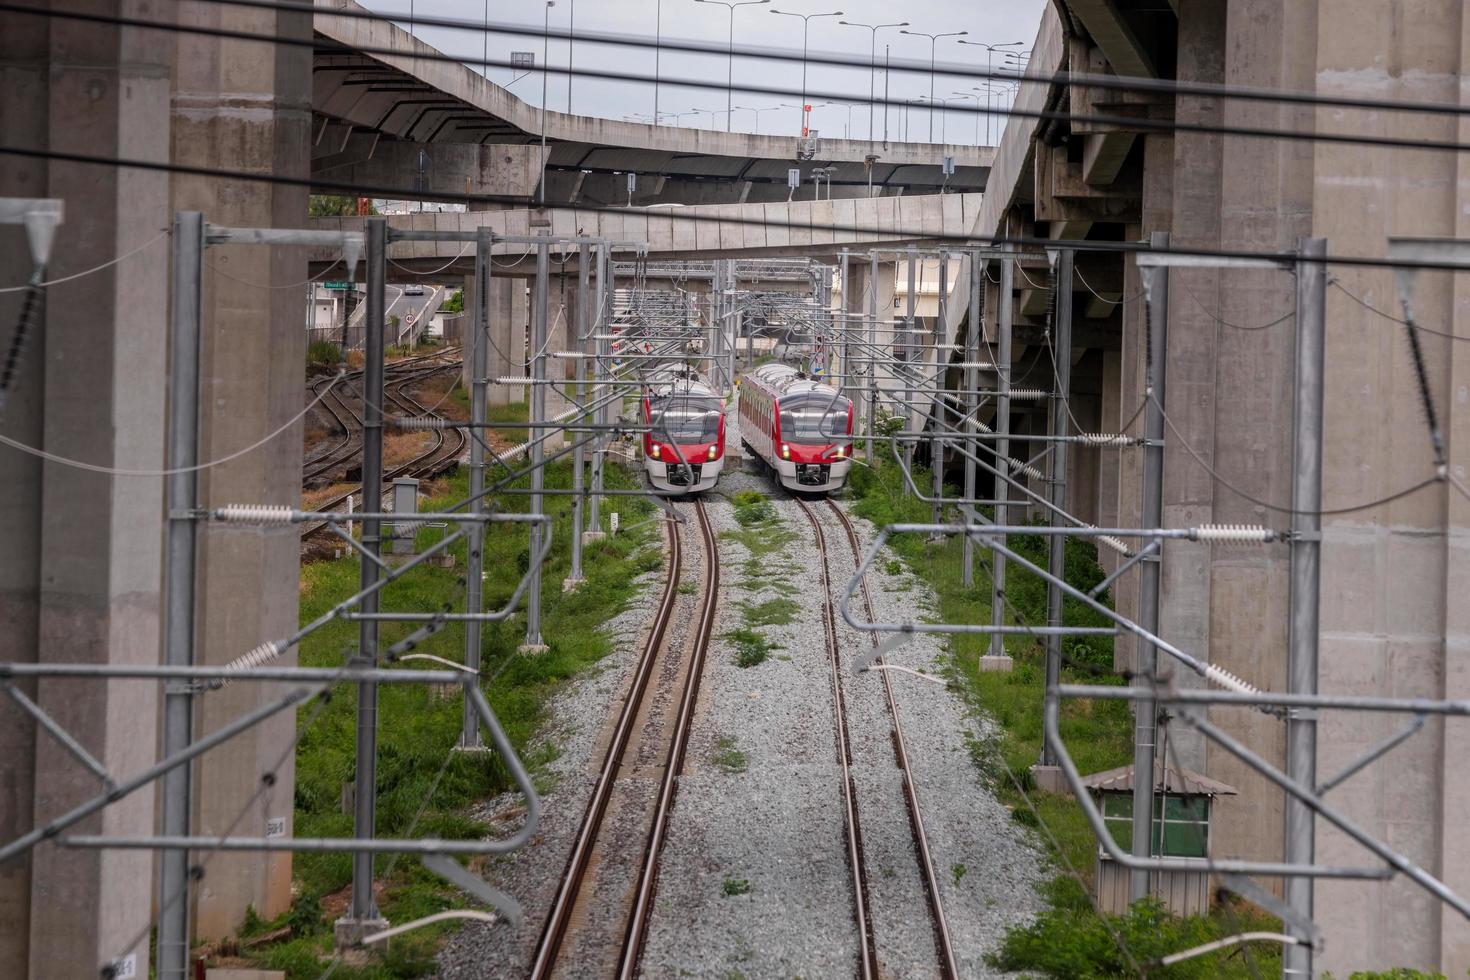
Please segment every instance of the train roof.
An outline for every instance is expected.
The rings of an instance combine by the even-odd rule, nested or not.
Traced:
[[[797,394],[812,393],[842,397],[835,387],[829,384],[809,377],[792,366],[785,364],[772,363],[760,366],[751,373],[751,377],[778,397]]]

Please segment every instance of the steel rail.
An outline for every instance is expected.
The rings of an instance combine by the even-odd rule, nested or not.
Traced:
[[[670,554],[668,575],[653,623],[636,667],[629,691],[621,709],[586,810],[536,948],[528,974],[534,980],[541,980],[551,975],[569,925],[632,733],[677,599],[677,590],[682,572],[682,541],[677,525],[671,521],[668,525]]]
[[[936,871],[930,848],[908,755],[898,707],[888,672],[879,670],[893,727],[892,743],[898,766],[903,775],[903,787],[918,861],[923,875],[934,928],[936,947],[942,974],[954,980],[960,977]],[[843,527],[852,553],[855,568],[861,563],[862,551],[854,527],[845,512],[830,497],[826,502]],[[875,619],[865,574],[860,584],[863,603],[870,622]],[[874,632],[869,634],[873,647],[879,646],[878,634]],[[875,663],[882,665],[884,661],[880,655]]]
[[[705,550],[704,573],[705,592],[687,669],[684,685],[652,823],[646,845],[633,905],[630,910],[618,974],[620,980],[631,980],[638,976],[641,954],[656,893],[662,847],[666,836],[691,730],[707,651],[713,633],[720,583],[720,570],[716,536],[702,500],[696,500],[695,507]]]
[[[814,530],[823,588],[822,614],[832,687],[837,756],[841,769],[848,861],[852,879],[855,921],[860,945],[857,975],[865,980],[876,980],[880,975],[866,879],[855,781],[851,769],[851,755],[845,701],[843,694],[827,550],[821,525],[809,504],[799,497],[793,497],[811,524]]]

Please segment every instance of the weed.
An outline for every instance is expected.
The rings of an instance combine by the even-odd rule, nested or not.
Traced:
[[[741,627],[727,633],[726,638],[737,648],[734,660],[735,665],[743,668],[754,667],[765,661],[772,650],[781,649],[769,643],[762,635],[747,627]]]
[[[742,611],[743,621],[747,627],[754,628],[775,625],[785,625],[791,623],[800,609],[800,604],[790,598],[779,597],[759,602],[742,601],[738,603]]]
[[[698,593],[698,584],[694,582],[681,582],[677,588],[677,593],[683,595],[692,595]]]
[[[899,559],[887,559],[884,565],[884,570],[888,576],[898,576],[904,573],[904,565]]]
[[[962,863],[957,863],[952,865],[951,871],[954,885],[958,887],[968,870],[966,865]]]
[[[722,890],[725,895],[731,897],[750,893],[751,887],[747,879],[737,879],[726,875],[722,885]]]
[[[330,341],[316,340],[308,344],[306,361],[309,366],[334,366],[340,363],[342,359],[342,349],[339,344]]]
[[[721,736],[717,741],[718,750],[714,757],[714,761],[720,768],[729,773],[740,773],[746,771],[748,767],[748,761],[744,752],[738,749],[736,741],[733,737]]]

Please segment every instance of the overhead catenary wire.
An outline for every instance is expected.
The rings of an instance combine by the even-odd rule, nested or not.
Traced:
[[[116,256],[88,269],[50,280],[0,288],[0,294],[21,292],[34,287],[47,287],[63,284],[95,274],[116,265],[149,248],[171,234],[172,228],[165,228],[154,237],[130,250]]]
[[[1470,152],[1470,144],[1447,140],[1435,140],[1255,127],[1098,113],[1076,113],[1060,110],[1018,108],[1013,105],[1005,111],[1009,116],[1059,122],[1085,121],[1095,125],[1110,125],[1151,132],[1182,132],[1395,148],[1407,150]],[[40,8],[24,4],[0,3],[0,12],[67,19],[290,46],[321,48],[324,44],[316,39],[275,35],[191,25],[165,23],[161,21]],[[410,61],[440,61],[485,67],[515,68],[512,62],[388,48],[335,46],[344,53],[378,54]],[[625,71],[561,68],[549,65],[542,70],[554,73],[622,82],[656,82],[652,76],[630,75]],[[705,78],[658,78],[659,85],[705,90],[722,88]],[[733,87],[742,93],[789,97],[789,90],[785,87],[746,84]],[[849,101],[848,93],[808,91],[808,98],[835,101]],[[967,113],[994,112],[965,104],[947,110]],[[410,191],[399,195],[381,195],[398,199],[418,199],[420,192]],[[902,108],[902,100],[884,100],[879,103]]]
[[[203,471],[220,466],[251,453],[282,435],[304,417],[321,402],[337,383],[345,377],[345,372],[339,372],[302,411],[293,416],[279,427],[250,445],[219,458],[192,466],[173,469],[136,469],[108,467],[66,457],[28,445],[0,433],[0,444],[53,463],[109,476],[123,477],[160,478],[182,473]]]
[[[1233,85],[1089,73],[1065,72],[1032,74],[946,62],[938,65],[937,70],[947,75],[1026,84],[1078,85],[1112,90],[1214,97],[1307,105],[1458,116],[1470,114],[1470,107],[1457,103],[1383,99]],[[416,26],[453,28],[477,34],[498,34],[712,55],[774,60],[868,70],[872,61],[832,53],[745,45],[733,46],[659,36],[651,40],[647,35],[564,29],[547,25],[539,28],[525,24],[418,15],[413,19]],[[390,23],[402,23],[402,15],[350,9],[328,9],[281,0],[211,0],[215,3]],[[927,75],[937,67],[929,61],[900,59],[885,62],[885,69]],[[396,52],[407,58],[422,58],[418,52]],[[549,71],[567,73],[567,69],[545,66]],[[467,63],[475,59],[455,59]]]

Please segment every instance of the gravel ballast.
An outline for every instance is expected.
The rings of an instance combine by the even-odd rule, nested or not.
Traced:
[[[831,674],[821,607],[824,588],[811,524],[797,502],[765,475],[741,470],[738,432],[732,412],[725,472],[705,503],[719,543],[723,584],[688,750],[660,863],[657,890],[641,963],[643,977],[851,976],[857,972],[859,954],[838,761]],[[1045,875],[1039,848],[984,783],[970,755],[970,739],[985,741],[992,723],[972,711],[954,690],[897,672],[890,672],[947,921],[962,977],[1002,976],[983,962],[1010,927],[1030,921],[1044,906],[1036,887]],[[524,976],[554,894],[661,590],[663,571],[656,571],[629,609],[606,625],[616,649],[593,671],[575,680],[552,703],[553,725],[540,737],[560,752],[538,775],[546,812],[534,844],[488,864],[482,874],[522,903],[526,918],[521,928],[470,925],[449,939],[440,957],[440,977]],[[882,976],[940,976],[930,909],[892,740],[892,722],[880,672],[852,673],[851,661],[872,649],[871,634],[848,626],[838,613],[835,621],[872,926]],[[598,870],[594,896],[559,959],[558,976],[606,976],[615,951],[603,937],[617,934],[625,896],[648,828],[641,815],[657,784],[657,766],[635,737],[626,775],[607,825],[619,856]],[[922,619],[936,604],[929,588],[905,569],[891,576],[883,553],[867,576],[877,621]],[[809,502],[825,539],[834,598],[844,590],[856,566],[844,529],[824,500]],[[786,539],[775,546],[738,522],[730,497],[753,490],[770,499]],[[945,654],[941,638],[918,634],[887,656],[887,662],[942,676]],[[691,505],[678,504],[685,517],[683,582],[703,583],[700,540]],[[668,632],[681,664],[699,597],[686,587]],[[751,628],[769,645],[764,661],[738,666],[741,647],[730,633]],[[507,831],[521,818],[516,798],[487,801],[484,810]],[[640,732],[656,732],[677,686],[669,675]],[[790,621],[753,626],[749,619],[783,599],[796,604]],[[866,521],[851,518],[863,548],[877,533]],[[853,613],[865,617],[860,597],[853,598]]]

